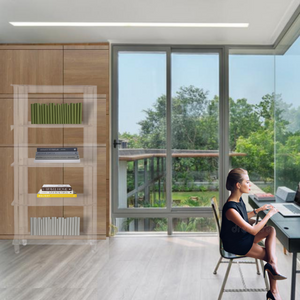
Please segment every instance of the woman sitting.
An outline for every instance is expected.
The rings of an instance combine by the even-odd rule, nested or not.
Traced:
[[[221,237],[224,249],[229,252],[238,255],[242,255],[266,261],[264,268],[264,275],[268,272],[270,284],[270,290],[267,294],[267,299],[275,300],[281,300],[277,284],[277,280],[282,280],[287,278],[284,276],[280,275],[277,264],[277,260],[275,252],[276,248],[276,230],[271,226],[265,226],[267,222],[278,210],[271,205],[267,204],[251,212],[247,213],[245,205],[241,197],[243,193],[249,193],[251,185],[247,171],[241,168],[237,168],[230,171],[227,178],[226,187],[231,193],[223,208],[222,219]],[[266,216],[257,224],[252,226],[248,220],[253,217],[259,212],[270,209]],[[261,247],[258,242],[265,238],[265,248]]]

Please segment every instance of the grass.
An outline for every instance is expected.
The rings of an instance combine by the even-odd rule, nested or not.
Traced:
[[[209,206],[211,205],[210,200],[214,195],[218,200],[219,195],[218,191],[206,191],[204,192],[196,191],[194,192],[173,192],[172,195],[172,199],[175,200],[181,200],[180,204],[178,206],[188,205],[189,206]],[[199,199],[200,200],[196,201],[191,202],[190,198],[192,197],[198,197]],[[200,204],[195,203],[193,202],[197,202]],[[194,203],[195,205],[192,204]]]

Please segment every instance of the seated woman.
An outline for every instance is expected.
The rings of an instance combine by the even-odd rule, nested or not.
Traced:
[[[264,268],[264,275],[268,272],[270,284],[270,290],[267,294],[267,299],[275,300],[281,300],[276,280],[282,280],[287,278],[279,274],[275,252],[276,246],[276,232],[274,228],[270,226],[265,226],[267,222],[278,210],[271,205],[267,204],[251,212],[247,213],[245,205],[241,197],[243,193],[249,193],[251,184],[250,183],[248,174],[245,169],[237,168],[230,171],[227,178],[226,187],[231,193],[223,208],[222,218],[221,237],[224,249],[229,252],[235,254],[260,259],[267,262]],[[270,209],[267,215],[257,224],[253,226],[249,224],[249,218],[254,217],[259,211]],[[258,242],[265,238],[265,248],[258,245]]]

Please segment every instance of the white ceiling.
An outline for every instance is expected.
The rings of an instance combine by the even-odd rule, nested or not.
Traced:
[[[0,43],[87,43],[100,42],[150,44],[219,44],[252,45],[269,45],[273,44],[297,8],[300,4],[300,0],[146,0],[39,0],[0,0]],[[144,28],[92,27],[15,27],[9,24],[10,21],[19,22],[63,22],[156,22],[223,23],[249,23],[249,28]]]

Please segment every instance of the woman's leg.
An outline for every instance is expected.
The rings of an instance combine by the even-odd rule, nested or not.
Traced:
[[[273,248],[271,251],[267,251],[270,249],[267,249],[267,245],[266,243],[266,248],[260,247],[257,243],[264,238],[267,238],[270,234],[272,235],[273,227],[271,227],[272,229],[265,230],[261,230],[255,237],[254,242],[250,250],[245,256],[260,259],[269,262],[269,255],[273,255]],[[277,284],[277,281],[268,276],[269,278],[270,285],[270,289],[276,300],[281,300]],[[273,245],[269,240],[268,247],[272,247]],[[275,255],[271,258],[276,260],[276,259]],[[265,229],[270,226],[268,226],[263,229]],[[271,240],[272,242],[272,238],[271,236]],[[274,247],[276,246],[275,244]],[[274,251],[275,253],[275,248]]]
[[[278,275],[279,273],[277,265],[276,248],[276,231],[274,227],[270,226],[266,226],[256,235],[254,239],[254,243],[257,243],[263,239],[266,238],[265,243],[266,254],[267,256],[265,260],[266,261],[271,264],[274,270]]]

